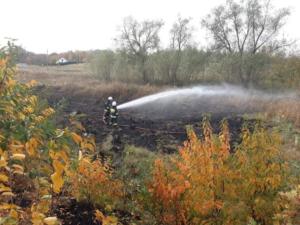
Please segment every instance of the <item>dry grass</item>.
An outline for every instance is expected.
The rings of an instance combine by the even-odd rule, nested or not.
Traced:
[[[108,96],[112,96],[120,102],[122,102],[134,99],[154,93],[155,93],[162,89],[154,86],[146,85],[128,84],[119,82],[105,83],[98,82],[94,82],[89,84],[85,83],[81,83],[69,84],[61,86],[57,86],[60,92],[67,96],[71,98],[75,98],[80,102],[80,96],[87,97],[94,99],[99,99],[99,100],[107,98]],[[60,96],[63,97],[65,96]]]
[[[73,65],[57,66],[46,66],[24,65],[17,65],[17,79],[22,82],[27,82],[31,80],[35,80],[43,84],[51,86],[60,86],[69,84],[86,82],[91,83],[94,79],[88,69],[88,64],[71,64]]]
[[[31,80],[36,80],[40,84],[47,85],[45,86],[58,88],[61,92],[66,94],[69,96],[88,96],[99,99],[112,95],[120,101],[123,101],[133,99],[157,92],[164,88],[148,85],[129,84],[122,82],[112,82],[106,83],[95,78],[89,70],[89,64],[72,64],[74,65],[56,66],[45,66],[23,65],[18,65],[17,79],[22,82],[27,82]]]
[[[299,97],[287,99],[282,99],[275,101],[273,101],[266,105],[265,111],[266,113],[266,118],[269,120],[273,120],[279,129],[283,138],[284,158],[293,163],[291,164],[294,171],[296,166],[296,173],[300,172],[299,171],[300,153],[300,105]]]
[[[293,99],[284,99],[271,102],[267,105],[266,110],[268,116],[271,117],[276,117],[281,120],[283,120],[288,119],[288,120],[293,122],[296,126],[300,127],[300,103],[299,98],[295,98]]]
[[[245,108],[245,112],[260,112],[265,114],[266,118],[270,120],[275,119],[279,122],[282,121],[288,121],[293,122],[295,126],[300,128],[300,93],[293,92],[295,93],[289,96],[284,94],[280,97],[273,97],[275,98],[270,97],[270,99],[264,97],[259,95],[253,95],[252,97],[248,98],[246,104],[244,99],[238,96],[230,98],[226,100],[226,105],[233,106],[231,107]]]

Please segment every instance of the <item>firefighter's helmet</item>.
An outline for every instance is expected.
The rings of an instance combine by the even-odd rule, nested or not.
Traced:
[[[112,104],[112,106],[115,106],[113,107],[117,106],[117,102],[115,101],[113,101]]]
[[[110,95],[108,98],[108,101],[112,101],[113,99],[112,95],[111,97]]]

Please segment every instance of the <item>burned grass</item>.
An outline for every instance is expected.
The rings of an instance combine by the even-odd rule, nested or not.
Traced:
[[[129,84],[117,82],[104,83],[96,79],[88,71],[86,64],[76,65],[45,67],[30,66],[19,68],[18,79],[24,82],[34,79],[41,83],[35,90],[39,95],[47,99],[51,105],[56,106],[63,98],[65,99],[62,111],[58,118],[58,123],[66,125],[68,115],[73,112],[84,115],[81,119],[88,132],[94,134],[98,143],[102,143],[108,135],[118,134],[117,142],[122,146],[129,144],[135,145],[147,148],[154,151],[173,152],[177,150],[179,145],[187,138],[185,130],[187,125],[193,125],[199,135],[201,135],[201,122],[204,116],[210,115],[212,126],[215,132],[219,132],[219,126],[222,119],[227,118],[231,132],[231,139],[232,143],[238,142],[240,130],[245,122],[251,123],[255,123],[256,119],[252,119],[248,120],[244,118],[244,114],[255,114],[259,112],[271,118],[278,116],[282,116],[299,124],[300,116],[299,112],[300,108],[299,98],[277,99],[271,99],[266,100],[261,97],[259,93],[250,98],[244,98],[239,96],[231,97],[226,96],[194,98],[193,96],[175,98],[170,101],[169,100],[151,103],[141,107],[125,109],[120,111],[120,125],[117,130],[113,130],[105,126],[102,121],[104,102],[108,96],[113,96],[120,103],[126,102],[140,97],[159,92],[168,88],[145,85]]]
[[[131,89],[127,85],[128,91],[123,92],[119,89],[112,89],[105,94],[101,93],[102,89],[98,90],[99,94],[92,94],[89,92],[85,92],[78,90],[74,87],[67,88],[57,87],[38,87],[37,92],[47,98],[51,105],[55,105],[60,101],[63,96],[66,100],[66,104],[63,110],[63,115],[58,115],[59,123],[67,125],[67,118],[70,113],[75,112],[80,115],[82,123],[86,128],[88,133],[95,135],[97,143],[103,143],[107,136],[112,135],[115,142],[113,146],[122,149],[126,145],[133,145],[146,148],[152,151],[156,151],[166,153],[171,153],[175,152],[186,138],[186,127],[192,125],[200,136],[202,130],[201,121],[206,114],[201,112],[196,109],[189,111],[183,109],[183,113],[179,114],[176,110],[170,110],[168,116],[160,117],[167,112],[158,111],[153,111],[153,108],[147,108],[142,111],[137,109],[123,110],[120,111],[119,126],[116,130],[105,125],[102,120],[102,116],[105,100],[107,95],[111,95],[119,97],[120,101],[125,101],[130,100],[131,96],[139,97],[140,94],[139,89]],[[245,120],[241,115],[230,111],[226,112],[220,110],[220,113],[211,114],[210,118],[213,128],[217,133],[219,130],[220,122],[225,118],[227,118],[231,132],[231,137],[232,143],[239,142],[240,137],[239,135]],[[248,123],[252,123],[256,120],[252,120]],[[163,106],[159,109],[163,110]],[[114,90],[119,92],[112,92]]]

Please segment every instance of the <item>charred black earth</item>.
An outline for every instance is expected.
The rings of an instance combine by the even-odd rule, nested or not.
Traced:
[[[117,128],[111,128],[106,126],[102,121],[102,117],[105,99],[99,99],[95,96],[83,95],[78,95],[56,87],[50,88],[41,87],[37,90],[40,95],[47,98],[50,105],[57,107],[64,97],[63,105],[57,119],[58,124],[68,125],[68,118],[70,114],[76,112],[86,129],[87,133],[94,135],[97,143],[102,143],[109,135],[113,135],[113,145],[116,151],[121,151],[128,144],[146,148],[152,151],[157,151],[165,153],[172,153],[177,151],[180,145],[187,139],[186,127],[191,124],[201,138],[202,128],[201,122],[204,117],[209,117],[210,122],[215,133],[219,132],[220,123],[224,119],[228,120],[231,136],[231,144],[240,142],[240,132],[245,122],[251,125],[255,123],[255,120],[245,120],[243,116],[246,113],[252,113],[260,110],[264,107],[258,103],[255,107],[247,105],[245,101],[240,102],[235,99],[222,96],[214,97],[209,96],[194,100],[190,100],[186,98],[169,101],[153,102],[142,106],[122,109],[120,110],[119,125]],[[129,95],[128,98],[120,96],[118,101],[123,102],[131,100]]]

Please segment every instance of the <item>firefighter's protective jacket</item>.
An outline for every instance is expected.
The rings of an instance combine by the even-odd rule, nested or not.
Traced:
[[[110,108],[112,107],[112,101],[107,101],[105,104],[105,109],[103,109],[107,112],[110,112]]]
[[[112,106],[110,109],[110,122],[114,125],[118,124],[117,123],[118,115],[118,111],[117,107]]]
[[[104,108],[103,120],[105,124],[109,123],[110,119],[110,110],[112,106],[112,101],[108,100],[109,101],[106,101]]]

